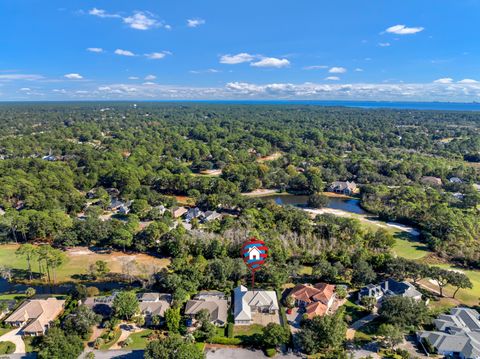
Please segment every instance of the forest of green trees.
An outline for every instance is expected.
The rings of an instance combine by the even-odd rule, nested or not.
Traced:
[[[480,267],[480,194],[474,185],[480,183],[480,116],[475,113],[398,110],[374,110],[285,105],[238,105],[187,103],[142,103],[135,107],[130,103],[4,104],[0,105],[0,206],[5,212],[1,221],[4,241],[46,241],[58,246],[96,245],[156,252],[165,255],[184,250],[184,242],[194,240],[180,228],[170,231],[172,220],[169,216],[158,216],[152,209],[160,204],[170,208],[176,204],[175,196],[189,196],[203,210],[223,209],[238,216],[238,221],[226,215],[219,223],[209,224],[207,231],[221,241],[238,239],[236,233],[255,234],[270,241],[276,256],[304,258],[320,253],[343,220],[325,217],[318,223],[312,223],[306,214],[244,197],[240,193],[262,188],[308,194],[323,192],[331,181],[352,180],[359,184],[362,207],[384,219],[415,225],[421,230],[421,238],[439,255],[473,267]],[[133,200],[132,211],[125,220],[102,221],[100,215],[109,203],[109,188],[119,189],[122,200]],[[369,237],[363,234],[335,246],[343,249],[355,247],[358,240],[368,246]],[[425,175],[442,179],[443,186],[427,186],[420,180]],[[95,189],[95,206],[88,206],[87,192]],[[219,176],[202,175],[201,171],[222,170]],[[140,231],[140,220],[154,221],[152,225]],[[258,160],[274,153],[282,154],[272,161]],[[461,179],[461,183],[450,183],[452,176]],[[305,243],[309,243],[309,253],[305,253]]]

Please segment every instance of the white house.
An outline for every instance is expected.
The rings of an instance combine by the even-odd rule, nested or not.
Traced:
[[[253,313],[259,313],[278,314],[279,308],[276,293],[275,291],[257,290],[249,291],[245,286],[240,286],[234,289],[234,321],[236,325],[249,325],[253,323]]]

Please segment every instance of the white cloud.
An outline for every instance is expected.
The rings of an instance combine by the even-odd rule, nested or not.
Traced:
[[[391,33],[399,35],[404,35],[415,34],[424,30],[424,28],[422,27],[408,27],[404,25],[395,25],[390,27],[385,30],[387,33]]]
[[[150,81],[148,81],[141,84],[145,85],[155,85],[155,83]]]
[[[211,69],[201,70],[190,70],[189,72],[193,74],[211,73],[218,73],[222,71],[216,69],[210,68]]]
[[[167,30],[171,30],[172,28],[172,26],[168,24],[164,25],[164,28]]]
[[[113,52],[116,54],[122,56],[129,56],[131,57],[136,55],[132,52],[128,50],[118,49],[117,49]]]
[[[302,69],[306,70],[310,70],[325,69],[329,67],[325,65],[313,65],[311,66],[307,66]]]
[[[329,73],[334,73],[339,74],[347,72],[347,69],[343,67],[333,67],[329,69]]]
[[[151,74],[146,76],[145,77],[144,79],[148,81],[155,80],[157,77],[154,75]]]
[[[31,90],[31,89],[27,87],[22,87],[24,88],[20,88],[19,91],[26,92],[30,92]]]
[[[290,65],[290,61],[286,59],[280,59],[271,57],[267,57],[255,62],[251,63],[251,66],[258,67],[266,67],[281,68],[286,67]]]
[[[196,99],[200,100],[243,99],[276,99],[335,100],[384,101],[453,101],[471,102],[475,99],[480,99],[480,83],[459,84],[454,82],[446,84],[434,83],[359,83],[347,84],[338,82],[310,83],[271,83],[261,84],[242,82],[231,82],[222,86],[208,87],[197,87],[173,85],[164,85],[146,80],[146,84],[128,83],[105,83],[98,85],[91,83],[86,87],[65,90],[63,89],[54,91],[55,99],[68,99],[83,98],[103,100],[115,99],[136,100],[142,99],[161,100],[177,100]],[[16,91],[12,91],[0,95],[1,100],[12,99]],[[76,93],[76,91],[88,91],[88,93]]]
[[[131,16],[123,17],[119,14],[109,13],[102,9],[94,8],[90,10],[89,9],[88,14],[102,18],[119,18],[132,29],[141,30],[149,30],[149,29],[162,26],[162,23],[156,19],[154,15],[148,12],[139,11],[135,11]]]
[[[383,47],[389,47],[392,45],[388,42],[384,42],[386,43],[378,43],[378,46]]]
[[[102,9],[94,8],[88,11],[89,15],[98,16],[96,17],[105,18],[118,18],[121,16],[117,14],[112,14],[108,13],[104,10]]]
[[[254,61],[253,60],[257,57],[256,56],[246,53],[238,53],[240,54],[233,55],[229,55],[229,54],[221,56],[220,61],[220,63],[225,64],[237,64]]]
[[[77,73],[68,73],[70,74],[65,74],[64,77],[68,79],[82,79],[83,77],[83,76]]]
[[[203,19],[197,18],[193,19],[188,19],[187,22],[187,26],[193,28],[200,26],[205,24],[207,22]]]
[[[130,80],[137,80],[140,78],[136,76],[131,76],[127,78]]]
[[[449,84],[453,83],[454,80],[451,78],[440,78],[436,80],[435,79],[434,83],[441,84]]]
[[[145,54],[146,57],[150,59],[162,59],[166,57],[167,55],[171,55],[171,52],[167,51],[164,51],[160,52],[155,52],[147,54]]]
[[[161,23],[156,20],[151,14],[139,11],[130,16],[123,18],[124,23],[128,24],[131,28],[139,30],[147,30],[152,28],[161,26]]]
[[[102,53],[104,50],[101,48],[93,47],[89,47],[91,48],[87,48],[87,51],[97,53]]]
[[[475,84],[480,83],[476,80],[472,79],[464,79],[457,82],[460,84]]]
[[[361,72],[365,71],[361,68],[355,68],[355,70],[353,71],[357,72]]]
[[[339,77],[335,76],[328,76],[330,77],[326,77],[325,80],[334,81],[339,81],[340,79]]]
[[[44,79],[44,77],[40,75],[32,74],[0,74],[0,81],[3,80],[7,81],[20,80],[32,81]]]

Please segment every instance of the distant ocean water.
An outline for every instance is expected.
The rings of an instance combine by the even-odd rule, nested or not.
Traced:
[[[270,101],[198,101],[198,102],[222,104],[255,104],[259,105],[263,104],[280,105],[307,105],[329,107],[347,107],[371,109],[382,109],[425,110],[454,111],[480,111],[480,103],[473,102],[471,103],[445,102],[398,102],[376,101],[301,101],[277,101],[274,100]]]

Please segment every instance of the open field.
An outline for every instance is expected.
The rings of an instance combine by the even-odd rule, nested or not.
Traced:
[[[126,254],[121,252],[115,251],[108,253],[97,253],[92,251],[85,247],[75,247],[66,251],[66,261],[57,270],[57,281],[64,282],[73,280],[72,276],[84,274],[88,273],[89,267],[97,261],[102,260],[107,262],[109,268],[112,273],[122,273],[122,266],[126,263],[135,260],[138,265],[132,274],[138,275],[149,271],[148,268],[165,268],[171,261],[165,258],[158,258],[145,254]],[[15,252],[19,245],[15,244],[0,245],[0,265],[10,266],[13,269],[27,270],[27,263],[25,258],[16,255]],[[33,271],[38,271],[38,265],[35,260],[32,264]]]

